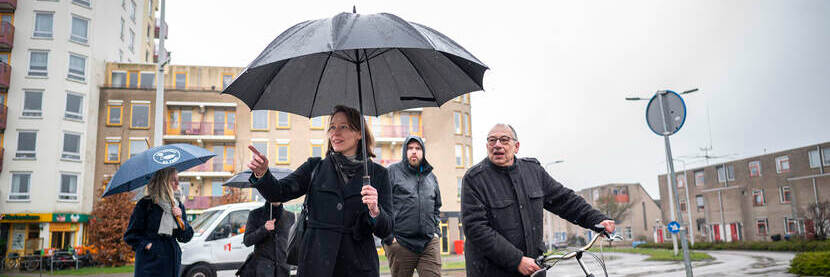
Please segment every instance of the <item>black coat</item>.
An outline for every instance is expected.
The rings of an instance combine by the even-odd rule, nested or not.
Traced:
[[[146,276],[150,277],[163,276],[179,276],[181,264],[181,250],[176,240],[183,243],[190,241],[194,233],[187,219],[185,207],[179,202],[179,207],[182,211],[182,220],[185,225],[185,231],[175,228],[172,233],[172,238],[166,238],[158,236],[158,230],[161,218],[163,214],[163,209],[148,197],[143,197],[136,205],[131,216],[130,221],[124,236],[125,243],[131,246],[136,253],[135,258],[135,277]],[[145,246],[152,242],[151,250],[146,250]]]
[[[422,139],[412,136],[404,140],[402,154],[402,161],[388,166],[393,203],[391,213],[394,217],[395,227],[394,235],[384,238],[384,243],[389,245],[394,237],[400,245],[415,253],[421,254],[429,242],[433,239],[435,234],[440,234],[439,225],[439,215],[442,204],[440,190],[436,176],[432,172],[433,168],[426,159],[426,151]],[[418,168],[414,168],[410,165],[406,156],[407,146],[412,140],[421,144],[424,154],[422,162]]]
[[[461,205],[463,228],[466,237],[465,248],[465,257],[467,276],[522,276],[517,269],[522,257],[536,258],[541,255],[545,249],[542,238],[543,208],[577,225],[594,230],[593,226],[609,218],[597,210],[592,208],[583,198],[554,180],[541,166],[535,158],[517,158],[513,166],[500,168],[486,159],[469,169],[463,178],[462,185],[462,201]]]
[[[371,185],[378,191],[380,214],[375,218],[370,217],[367,206],[363,204],[361,194],[362,174],[358,174],[346,185],[338,175],[331,159],[310,158],[294,172],[279,180],[267,173],[260,180],[252,180],[253,185],[269,202],[286,202],[304,195],[308,192],[311,185],[309,204],[309,220],[300,247],[298,273],[301,277],[360,276],[379,276],[379,262],[372,234],[382,238],[388,236],[393,231],[393,220],[388,212],[391,202],[391,198],[387,170],[374,162],[369,163],[369,171],[371,178]],[[313,167],[320,163],[312,184],[310,183]]]
[[[288,235],[290,229],[294,222],[294,214],[284,210],[282,204],[278,207],[273,207],[273,214],[270,219],[272,205],[266,201],[265,206],[255,209],[249,213],[243,240],[244,245],[249,247],[254,244],[255,246],[251,259],[245,266],[250,266],[248,272],[252,275],[242,275],[245,276],[270,276],[289,277],[290,270],[289,266],[286,262],[286,254]],[[275,229],[271,231],[265,229],[265,222],[276,217]]]

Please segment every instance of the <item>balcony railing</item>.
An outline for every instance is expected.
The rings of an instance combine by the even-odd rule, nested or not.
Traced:
[[[213,122],[209,121],[189,122],[183,122],[166,120],[165,125],[165,135],[202,135],[225,136],[235,136],[236,134],[235,126],[226,122]]]
[[[8,109],[6,105],[0,105],[0,131],[4,131],[6,128],[7,121],[7,117]]]
[[[0,89],[8,89],[10,84],[10,81],[11,67],[8,63],[0,62]]]
[[[0,25],[0,50],[4,50],[7,51],[13,48],[14,36],[14,32],[15,28],[11,23],[7,22],[2,22]]]
[[[207,209],[212,207],[217,206],[222,204],[222,196],[188,196],[184,201],[184,206],[188,209]]]
[[[234,162],[225,158],[225,162],[221,159],[216,158],[212,158],[203,164],[200,165],[187,170],[186,172],[228,172],[232,173],[236,170],[236,166]]]
[[[17,0],[0,0],[0,11],[14,11],[16,8]]]
[[[412,135],[415,136],[422,136],[422,133],[420,129],[413,131],[412,126],[394,125],[379,125],[381,126],[374,125],[376,126],[371,126],[373,135],[376,137],[382,137],[386,138],[393,137],[399,137],[401,138]]]
[[[164,28],[169,31],[169,29],[165,21],[161,24],[159,22],[161,21],[157,20],[156,19],[156,24],[155,28],[154,37],[155,39],[159,39],[160,38],[161,26],[162,24],[166,27]],[[165,39],[167,39],[167,34],[165,34]]]

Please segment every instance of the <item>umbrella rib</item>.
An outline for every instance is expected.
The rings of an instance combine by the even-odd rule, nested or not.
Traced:
[[[439,102],[432,88],[429,84],[424,78],[422,74],[418,68],[415,65],[407,54],[399,48],[396,48],[407,60],[409,63],[413,68],[421,79],[426,87],[427,87],[430,93],[433,97],[434,100],[435,98],[435,102]]]
[[[369,76],[369,81],[371,89],[374,107],[375,108],[374,113],[379,116],[378,106],[377,105],[376,96],[372,74],[370,63],[370,59],[369,59],[365,49],[363,49],[364,53],[364,55],[367,55],[366,63]],[[357,77],[360,78],[360,76]]]
[[[330,51],[329,54],[334,56],[334,57],[350,63],[356,63],[356,61],[349,58],[350,57],[345,57],[341,55],[335,51]]]
[[[313,98],[311,107],[309,111],[308,117],[310,118],[313,113],[315,104],[316,104],[316,99],[319,92],[319,90],[320,84],[326,70],[327,66],[328,63],[331,57],[333,52],[329,52],[329,53],[321,71],[318,81],[316,85],[314,97]]]
[[[369,58],[368,56],[367,61],[384,54],[389,51],[393,49],[394,48],[390,48],[383,50],[376,54],[374,52]],[[364,51],[365,53],[365,50]]]

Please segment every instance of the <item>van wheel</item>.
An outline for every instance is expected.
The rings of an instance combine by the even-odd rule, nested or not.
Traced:
[[[202,264],[198,265],[197,265],[192,268],[187,272],[186,277],[216,277],[216,275],[212,268],[206,265]]]

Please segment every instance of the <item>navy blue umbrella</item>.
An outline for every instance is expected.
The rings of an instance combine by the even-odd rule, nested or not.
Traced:
[[[103,196],[107,196],[119,193],[131,191],[146,185],[154,173],[165,168],[174,167],[180,172],[204,163],[215,156],[216,154],[205,149],[195,146],[187,144],[171,144],[154,147],[143,152],[124,162],[108,184]]]

